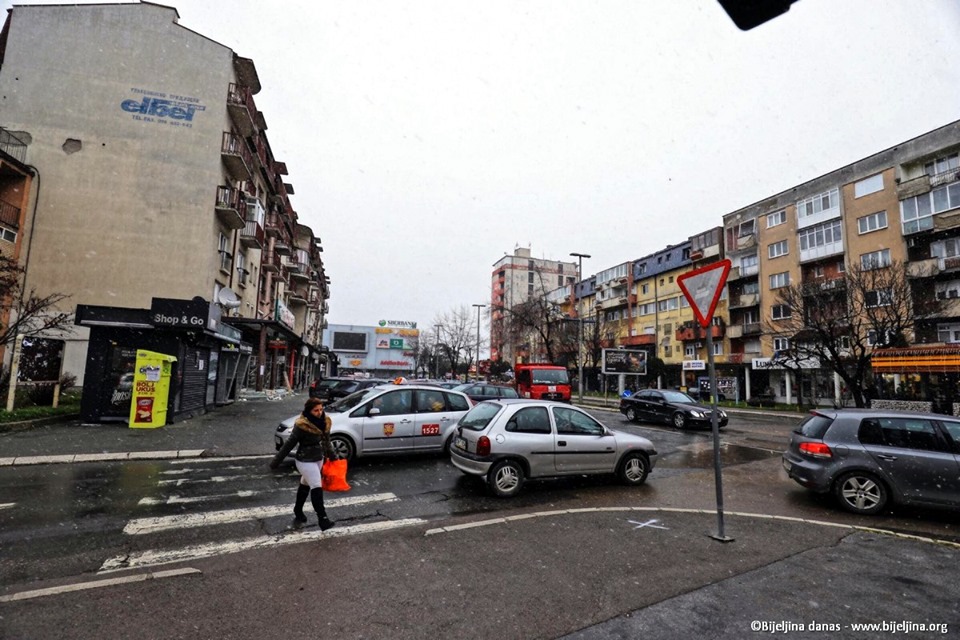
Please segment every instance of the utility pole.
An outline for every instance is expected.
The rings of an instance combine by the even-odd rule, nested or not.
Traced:
[[[480,309],[488,306],[484,304],[472,304],[473,307],[477,308],[477,351],[476,368],[477,380],[479,380],[480,372],[479,366],[480,356]]]
[[[578,342],[578,395],[579,403],[583,403],[583,321],[580,306],[581,297],[577,296],[576,300],[577,310],[579,335]],[[590,254],[585,254],[573,252],[570,256],[577,257],[579,262],[578,266],[577,285],[579,285],[582,279],[582,262],[583,258],[590,258]]]

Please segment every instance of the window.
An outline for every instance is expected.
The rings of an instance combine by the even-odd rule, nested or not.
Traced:
[[[768,257],[772,259],[788,254],[788,242],[785,238],[784,240],[768,245]]]
[[[879,331],[872,329],[867,332],[867,344],[872,347],[879,346],[883,346],[891,344],[895,333],[891,330]]]
[[[219,247],[218,251],[220,256],[220,269],[225,272],[229,273],[232,257],[231,253],[229,251],[229,241],[226,235],[219,233]]]
[[[935,283],[935,296],[937,300],[960,298],[960,280],[950,280],[952,281],[939,282]]]
[[[783,337],[775,337],[773,342],[774,344],[774,351],[779,352],[789,351],[790,347],[790,339]]]
[[[945,343],[960,343],[960,324],[940,324],[937,326],[938,336],[938,341]]]
[[[797,205],[798,220],[826,212],[839,207],[839,193],[838,189],[833,189],[812,197],[799,201]]]
[[[605,431],[604,427],[591,417],[589,415],[573,409],[559,407],[553,409],[554,418],[556,422],[558,434],[569,435],[585,435],[596,436],[603,435]]]
[[[925,174],[931,176],[946,172],[960,168],[960,155],[956,153],[941,157],[924,165]]]
[[[802,230],[798,233],[800,250],[805,251],[832,244],[842,242],[842,227],[840,219],[829,222],[813,226]]]
[[[933,228],[932,215],[960,207],[960,182],[954,182],[934,189],[927,193],[903,200],[900,204],[903,235],[905,235]]]
[[[519,410],[508,422],[505,429],[509,432],[524,433],[528,433],[551,434],[551,429],[550,420],[546,407],[530,407]]]
[[[861,268],[864,270],[870,270],[890,266],[891,262],[889,248],[861,255]]]
[[[786,222],[786,210],[782,210],[775,213],[771,213],[766,216],[767,228],[775,227]]]
[[[871,308],[883,306],[888,306],[892,304],[892,293],[890,289],[879,289],[865,292],[864,299],[866,307]]]
[[[771,316],[773,320],[777,320],[786,319],[791,317],[791,310],[789,306],[784,304],[777,304],[772,307],[771,312]]]
[[[534,281],[534,272],[530,271],[532,272],[528,272],[528,283],[533,283]]]
[[[948,239],[931,243],[930,248],[931,256],[939,258],[950,258],[960,256],[960,238],[948,238]]]
[[[442,390],[416,390],[416,404],[418,413],[427,413],[442,412],[446,410],[445,396]]]
[[[859,429],[858,438],[862,444],[935,451],[942,450],[942,446],[932,422],[928,420],[911,418],[873,418],[862,421]]]
[[[886,211],[882,211],[858,218],[858,229],[860,234],[863,234],[887,228],[887,215]]]
[[[443,392],[451,411],[466,411],[470,409],[470,406],[466,398],[460,395]]]
[[[742,256],[740,263],[741,269],[741,275],[749,275],[757,272],[758,266],[758,257],[755,253],[751,255]]]
[[[558,275],[557,284],[558,287],[562,287],[564,283],[564,280],[562,275]]]
[[[690,253],[691,253],[689,248],[685,248],[682,252],[682,260],[686,260],[690,259]]]
[[[412,412],[412,402],[413,396],[411,390],[399,390],[385,393],[375,398],[370,404],[370,409],[379,409],[379,415],[383,416],[405,414]]]
[[[759,283],[758,281],[751,281],[753,282],[748,282],[743,285],[741,292],[742,295],[747,295],[758,294],[760,290]]]
[[[814,276],[814,277],[818,278],[822,278],[824,275],[824,269],[822,265],[816,265],[813,270]]]
[[[648,284],[645,284],[641,285],[641,294],[644,295],[648,294],[649,290],[649,286]]]
[[[673,283],[674,281],[674,276],[669,276],[669,283]]]
[[[696,348],[692,345],[687,345],[685,348],[685,357],[690,358],[694,358],[696,355]]]
[[[876,175],[866,178],[855,183],[854,188],[855,194],[855,198],[859,198],[869,194],[883,190],[883,178],[882,174],[876,174]]]
[[[246,255],[243,253],[238,253],[236,259],[236,267],[238,274],[238,284],[245,287],[248,281],[249,272],[246,268]]]
[[[528,270],[532,270],[531,271],[535,269],[535,262],[532,260],[528,260]]]
[[[753,219],[742,222],[739,227],[738,236],[741,238],[752,236],[755,232],[755,221],[756,220]]]
[[[769,289],[775,289],[784,287],[789,286],[790,282],[789,276],[789,272],[783,272],[781,273],[774,274],[769,277],[770,285]]]
[[[531,282],[529,285],[528,283],[528,294],[529,296],[533,296],[534,294],[534,286]]]
[[[11,243],[15,243],[17,235],[17,233],[9,229],[5,228],[0,228],[0,239]]]
[[[723,355],[723,345],[722,341],[713,342],[713,355],[717,356],[719,355]]]

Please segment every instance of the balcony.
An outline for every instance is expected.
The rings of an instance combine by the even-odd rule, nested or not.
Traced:
[[[759,335],[761,332],[761,325],[758,321],[753,323],[747,323],[743,324],[743,336],[754,335]]]
[[[926,303],[922,317],[924,319],[944,319],[960,317],[960,297],[956,298],[950,298],[948,297],[942,298],[938,295],[936,300]]]
[[[310,280],[310,273],[309,264],[297,261],[292,261],[287,263],[287,266],[290,276],[296,280],[305,282]]]
[[[288,291],[287,302],[290,306],[303,306],[307,304],[307,295],[298,289],[291,289]]]
[[[281,269],[281,260],[279,255],[274,252],[268,250],[261,253],[261,269],[266,272],[279,273]]]
[[[813,247],[800,251],[800,263],[819,260],[834,255],[840,255],[844,253],[843,241],[837,241]]]
[[[679,326],[675,333],[675,339],[682,342],[693,341],[700,341],[706,339],[706,330],[697,323],[693,322],[686,322]],[[724,337],[725,333],[725,328],[723,325],[711,324],[709,328],[711,337],[715,339]]]
[[[753,293],[751,294],[742,294],[738,296],[731,296],[729,302],[729,308],[731,309],[751,307],[759,304],[759,293]]]
[[[0,150],[6,153],[21,163],[26,163],[26,158],[27,144],[18,137],[3,127],[0,127]]]
[[[253,136],[257,130],[255,118],[257,112],[252,93],[248,87],[234,83],[230,83],[228,88],[227,103],[228,111],[240,134],[245,137]]]
[[[637,346],[656,345],[656,335],[651,333],[649,334],[643,334],[625,337],[621,341],[623,346]]]
[[[223,162],[231,176],[238,181],[247,181],[251,179],[252,158],[243,138],[231,132],[223,132],[222,136],[221,155]]]
[[[905,264],[907,278],[926,278],[939,274],[939,258],[932,258],[930,259],[911,261]]]
[[[322,299],[319,291],[313,290],[308,295],[307,299],[307,303],[310,308],[319,310],[321,307],[321,303]]]
[[[0,200],[0,223],[8,226],[15,230],[19,229],[20,213],[21,212],[20,208],[14,206],[4,201]]]
[[[239,229],[244,228],[247,207],[245,194],[241,190],[225,186],[219,186],[217,189],[215,210],[218,218],[223,225],[230,229]]]
[[[738,237],[736,240],[736,245],[735,250],[738,251],[743,250],[757,246],[757,238],[755,234],[752,234],[744,236]]]
[[[761,325],[759,322],[751,323],[741,323],[732,323],[726,327],[726,338],[735,339],[761,334]]]
[[[257,222],[252,220],[248,220],[240,234],[240,240],[242,247],[260,249],[264,248],[265,235],[263,227]]]

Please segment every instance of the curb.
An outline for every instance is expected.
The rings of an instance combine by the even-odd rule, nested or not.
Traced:
[[[89,462],[182,459],[206,457],[204,449],[188,450],[148,451],[116,453],[82,454],[75,454],[40,456],[25,456],[0,458],[0,467]]]

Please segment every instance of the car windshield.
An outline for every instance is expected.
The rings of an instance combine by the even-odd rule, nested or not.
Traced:
[[[676,391],[663,391],[662,393],[664,398],[667,402],[688,404],[695,403],[695,400],[688,395],[684,393]]]
[[[534,369],[531,371],[533,384],[569,384],[569,378],[565,369]]]
[[[484,402],[477,405],[461,418],[459,423],[462,428],[478,431],[483,430],[500,411],[503,407],[499,403],[489,402]]]
[[[344,381],[333,379],[325,379],[317,384],[317,388],[324,388],[328,389],[333,388],[339,384]]]
[[[382,392],[379,388],[372,387],[370,388],[358,391],[344,397],[326,406],[326,412],[333,413],[343,412],[351,410],[367,399]]]

